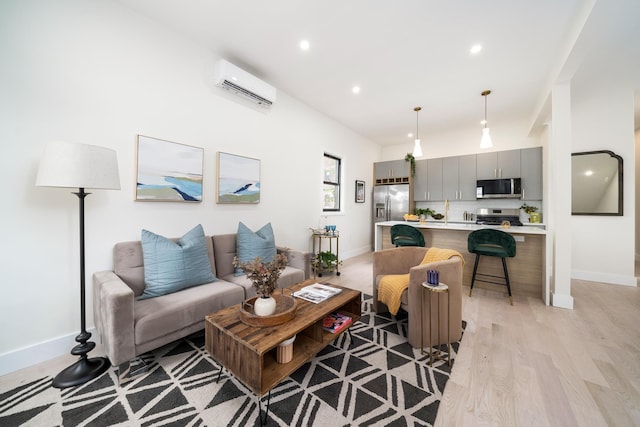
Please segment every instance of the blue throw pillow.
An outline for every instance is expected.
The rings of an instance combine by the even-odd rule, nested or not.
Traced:
[[[254,232],[241,222],[239,222],[237,234],[237,257],[239,261],[244,262],[250,261],[259,256],[266,262],[272,262],[277,254],[274,235],[271,224],[269,222],[256,232]],[[237,268],[235,272],[236,277],[245,274],[241,269]]]
[[[175,292],[190,287],[212,282],[217,280],[212,271],[207,249],[203,227],[199,224],[183,236],[177,242],[143,229],[141,239],[144,262],[145,290],[138,300],[150,298]]]

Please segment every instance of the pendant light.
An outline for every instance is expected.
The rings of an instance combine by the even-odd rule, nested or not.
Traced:
[[[484,97],[485,101],[484,127],[482,131],[482,135],[481,139],[480,148],[484,149],[489,148],[493,146],[490,134],[490,130],[487,126],[487,96],[492,92],[489,90],[485,90],[480,94]]]
[[[414,110],[416,113],[416,136],[413,153],[412,153],[414,157],[415,158],[423,156],[423,154],[421,146],[421,142],[419,138],[419,131],[418,120],[419,112],[421,109],[421,107],[415,107]]]

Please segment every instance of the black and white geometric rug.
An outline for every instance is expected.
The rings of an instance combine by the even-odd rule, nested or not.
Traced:
[[[422,356],[419,349],[412,349],[406,341],[407,328],[406,315],[375,314],[371,312],[371,296],[364,295],[362,319],[351,327],[352,339],[345,332],[313,359],[272,390],[267,426],[427,426],[433,424],[451,368],[443,361],[436,362],[430,369],[426,355]],[[52,376],[42,377],[8,390],[0,390],[0,426],[259,426],[258,397],[225,370],[216,384],[220,365],[206,353],[203,332],[145,355],[152,365],[150,372],[122,387],[118,386],[114,368],[92,382],[73,388],[60,390],[50,387]],[[454,359],[460,342],[452,346]],[[263,412],[268,399],[265,395],[262,400]]]

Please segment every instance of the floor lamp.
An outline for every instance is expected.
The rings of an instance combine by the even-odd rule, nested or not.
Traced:
[[[53,379],[52,386],[58,388],[75,387],[99,376],[109,368],[110,362],[104,357],[88,358],[87,354],[95,347],[95,343],[89,340],[92,334],[86,331],[85,320],[85,248],[84,225],[84,198],[91,193],[86,193],[84,189],[120,189],[119,177],[116,152],[110,149],[90,145],[61,142],[51,142],[46,145],[41,157],[35,186],[78,188],[78,192],[73,193],[79,198],[80,252],[80,295],[81,329],[80,333],[75,339],[78,344],[71,351],[71,355],[80,356],[78,361],[63,370]]]

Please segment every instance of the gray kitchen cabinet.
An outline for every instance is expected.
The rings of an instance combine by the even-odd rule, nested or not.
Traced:
[[[419,202],[432,201],[455,200],[476,201],[476,180],[500,178],[522,178],[523,200],[542,200],[542,147],[535,147],[527,149],[493,152],[424,160],[417,160],[415,174],[412,180],[413,184],[413,200]],[[377,184],[409,183],[410,163],[403,160],[379,162],[374,164]]]
[[[485,153],[480,153],[476,155],[477,175],[477,179],[514,178],[520,177],[520,150],[510,150],[506,151]]]
[[[521,170],[522,200],[542,200],[543,196],[542,181],[542,146],[520,150],[521,162]]]
[[[428,160],[419,160],[415,162],[415,174],[413,178],[413,189],[414,201],[428,201]]]
[[[436,159],[422,160],[416,161],[416,171],[413,182],[413,189],[414,201],[438,201],[443,200],[442,195],[443,188],[442,165],[442,158]]]
[[[443,199],[454,200],[476,200],[476,155],[465,155],[463,156],[449,157],[443,159]]]
[[[428,178],[427,183],[427,197],[429,201],[439,201],[443,200],[443,161],[442,157],[435,159],[431,159],[427,160],[428,164],[428,169],[427,174]]]
[[[403,159],[399,160],[380,162],[376,162],[374,165],[376,183],[380,184],[393,183],[409,182],[410,170],[410,163]]]
[[[521,170],[520,161],[520,150],[510,150],[506,151],[502,151],[498,152],[498,164],[499,178],[516,178],[520,177]]]
[[[492,179],[496,178],[497,172],[497,152],[491,152],[489,153],[479,153],[476,155],[477,175],[477,180],[486,179]]]
[[[476,201],[476,155],[464,155],[458,157],[459,161],[458,190],[458,200],[471,201]]]
[[[459,188],[459,157],[449,157],[443,158],[442,165],[442,187],[443,199],[454,200],[458,200]]]

